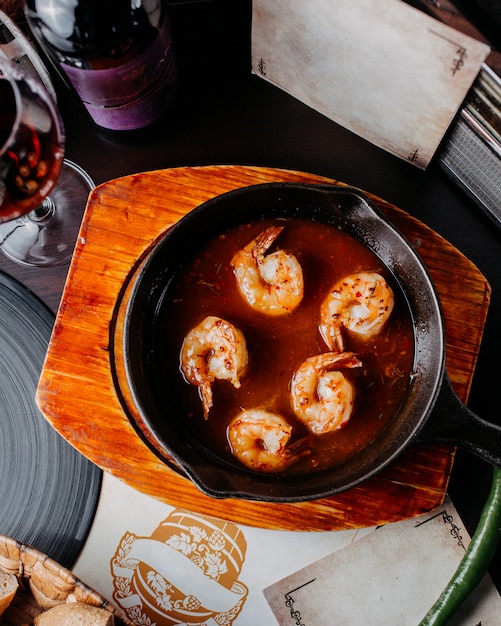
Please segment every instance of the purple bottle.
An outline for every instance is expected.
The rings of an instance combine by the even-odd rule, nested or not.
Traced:
[[[176,89],[176,66],[166,3],[162,0],[26,0],[26,13],[30,26],[43,48],[47,51],[70,82],[96,124],[110,130],[131,130],[144,127],[159,119],[172,103]]]

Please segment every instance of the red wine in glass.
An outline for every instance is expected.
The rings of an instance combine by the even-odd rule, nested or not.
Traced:
[[[58,131],[58,127],[42,99],[36,94],[28,93],[28,101],[23,93],[26,89],[22,82],[18,83],[18,93],[15,92],[9,79],[0,76],[0,145],[5,146],[1,158],[1,181],[2,190],[0,206],[0,221],[5,222],[16,218],[38,207],[49,193],[58,177],[63,162],[63,143],[64,139]]]
[[[27,265],[57,265],[70,260],[86,200],[93,184],[89,177],[78,166],[64,159],[64,128],[56,105],[41,83],[15,64],[0,57],[0,249],[13,260]]]

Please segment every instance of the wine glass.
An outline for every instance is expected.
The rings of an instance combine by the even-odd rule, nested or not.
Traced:
[[[76,164],[64,158],[65,134],[63,124],[57,106],[40,81],[29,74],[20,66],[0,56],[0,250],[12,260],[25,265],[42,266],[59,265],[68,262],[71,258],[87,198],[94,184],[90,177]]]

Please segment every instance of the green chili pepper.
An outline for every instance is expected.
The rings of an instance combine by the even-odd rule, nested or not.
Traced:
[[[487,570],[494,555],[501,536],[501,468],[494,468],[491,488],[485,504],[476,530],[466,552],[453,576],[438,599],[420,623],[419,626],[445,626],[459,607],[478,584]]]

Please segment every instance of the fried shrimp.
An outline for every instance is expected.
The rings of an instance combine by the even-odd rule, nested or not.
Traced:
[[[180,360],[181,369],[187,381],[191,384],[199,387],[205,419],[208,418],[209,411],[213,404],[212,384],[215,379],[229,380],[235,388],[240,388],[240,378],[245,372],[248,360],[248,356],[245,338],[241,331],[227,321],[215,316],[208,316],[198,325],[189,332],[185,338],[181,349]]]
[[[293,427],[281,416],[266,410],[258,409],[244,410],[232,420],[227,430],[227,437],[233,455],[246,467],[255,471],[271,473],[282,471],[301,458],[310,453],[303,439],[289,445]]]
[[[388,319],[393,309],[394,303],[394,296],[391,288],[380,274],[375,272],[362,272],[343,278],[334,285],[321,305],[319,332],[330,350],[337,350],[343,353],[344,347],[343,328],[363,338],[372,337],[380,331]]]
[[[307,359],[294,373],[291,384],[291,395],[292,407],[296,415],[309,429],[313,434],[320,435],[337,430],[347,423],[351,416],[353,408],[355,393],[353,385],[339,369],[362,367],[362,362],[352,353],[334,353],[330,352],[318,355]]]
[[[302,300],[304,291],[304,285],[302,268],[295,256],[280,249],[265,256],[267,251],[283,230],[283,227],[271,226],[263,231],[242,249],[235,253],[231,262],[240,292],[249,305],[256,310],[271,316],[277,316],[289,313],[296,309]]]

